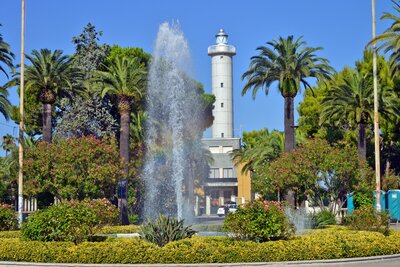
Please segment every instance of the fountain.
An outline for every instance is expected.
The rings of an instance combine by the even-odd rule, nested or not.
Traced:
[[[187,220],[193,217],[193,189],[194,169],[199,168],[195,166],[198,162],[204,162],[204,160],[194,160],[195,157],[204,159],[204,154],[198,154],[202,151],[200,140],[202,134],[200,130],[201,120],[201,107],[197,84],[190,76],[191,67],[189,46],[178,24],[162,23],[159,28],[152,60],[150,65],[148,90],[146,110],[148,115],[146,125],[146,137],[145,142],[147,149],[143,174],[143,178],[145,185],[144,214],[145,218],[153,218],[160,213]]]

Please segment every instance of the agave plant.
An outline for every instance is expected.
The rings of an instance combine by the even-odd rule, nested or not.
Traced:
[[[196,232],[190,226],[184,226],[184,220],[175,219],[175,218],[161,214],[159,214],[159,217],[154,221],[149,220],[142,228],[142,235],[146,241],[153,243],[161,247],[165,245],[170,242],[192,237]]]

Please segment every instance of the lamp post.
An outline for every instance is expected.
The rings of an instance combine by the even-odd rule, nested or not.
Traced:
[[[24,122],[23,118],[24,114],[24,52],[25,44],[24,46],[25,28],[25,0],[22,0],[21,19],[21,49],[20,70],[21,68],[20,77],[20,109],[19,132],[19,162],[18,185],[18,221],[21,226],[23,219],[23,213],[22,215],[23,207],[23,160],[24,130],[23,128]]]
[[[373,42],[373,74],[374,96],[374,124],[375,154],[375,158],[376,192],[376,207],[377,211],[381,211],[380,194],[380,160],[379,127],[378,104],[378,95],[377,91],[378,87],[377,78],[376,46],[376,42]],[[372,0],[372,35],[373,41],[376,37],[376,30],[375,7],[375,0]]]

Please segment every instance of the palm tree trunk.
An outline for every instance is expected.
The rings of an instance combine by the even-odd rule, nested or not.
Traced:
[[[129,110],[127,111],[121,112],[120,117],[120,121],[121,125],[120,130],[120,155],[121,157],[124,161],[124,170],[125,176],[129,176],[129,166],[128,166],[130,159],[129,147],[130,143],[129,135],[130,123],[130,112]]]
[[[284,152],[288,152],[292,151],[295,147],[295,137],[294,133],[295,129],[294,120],[294,97],[284,97],[284,123],[285,139],[285,143]],[[296,207],[296,200],[295,191],[289,189],[286,194],[285,198],[288,204],[294,208]]]
[[[120,155],[123,160],[124,164],[123,168],[125,177],[125,183],[124,183],[120,183],[120,187],[123,184],[125,185],[123,190],[126,193],[118,197],[118,205],[120,209],[120,221],[122,225],[128,225],[129,223],[128,217],[127,196],[127,182],[129,174],[129,168],[130,156],[129,149],[130,141],[129,137],[130,123],[130,109],[124,110],[120,112]]]
[[[52,139],[52,104],[47,103],[43,103],[43,140],[48,143],[51,143]]]
[[[365,123],[362,122],[358,124],[358,157],[359,161],[365,161],[366,159],[366,136]]]
[[[294,130],[295,132],[294,117],[294,97],[284,97],[284,121],[285,141],[285,152],[289,152],[293,150],[295,147],[295,137]]]

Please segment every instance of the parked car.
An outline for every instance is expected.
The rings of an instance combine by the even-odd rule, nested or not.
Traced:
[[[236,202],[230,201],[225,205],[221,206],[220,206],[217,211],[217,215],[220,217],[221,217],[228,214],[228,213],[232,213],[236,212],[237,208],[237,206]]]
[[[236,212],[237,208],[237,204],[236,203],[234,204],[228,204],[227,207],[228,207],[228,211],[229,213],[233,213]]]
[[[220,217],[224,216],[227,212],[227,207],[225,206],[220,206],[217,211],[217,215]]]

